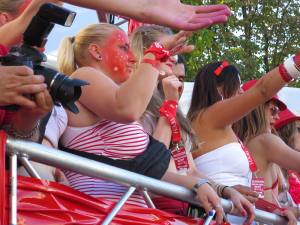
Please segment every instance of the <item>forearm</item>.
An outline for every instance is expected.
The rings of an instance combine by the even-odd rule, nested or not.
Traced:
[[[171,139],[171,129],[169,123],[165,117],[162,117],[160,116],[157,124],[155,129],[153,133],[153,137],[163,143],[168,148],[169,148]]]
[[[102,11],[118,14],[138,19],[140,19],[140,20],[144,17],[143,13],[143,9],[146,7],[149,2],[148,0],[137,0],[131,1],[133,0],[127,1],[124,5],[124,0],[108,0],[110,1],[104,0],[83,0],[85,1],[79,0],[63,0],[63,2],[64,2],[80,6],[97,10]]]
[[[194,185],[198,182],[199,178],[197,177],[192,176],[180,175],[176,173],[168,171],[167,171],[163,177],[162,176],[162,180],[168,182],[181,186],[185,187],[189,189],[192,189]]]
[[[20,16],[4,25],[0,28],[1,45],[2,44],[9,48],[17,43],[21,41],[20,38],[25,31],[29,25],[32,19],[38,11],[41,5],[41,4],[34,3],[32,2]]]
[[[280,76],[278,68],[276,68],[272,70],[260,79],[258,80],[257,85],[254,86],[254,89],[259,97],[260,103],[263,103],[267,101],[273,97],[286,83]],[[250,88],[249,92],[251,90]]]
[[[157,83],[158,75],[159,71],[150,64],[142,63],[136,71],[128,80],[121,85],[116,94],[116,100],[118,107],[118,111],[122,113],[123,112],[133,119],[135,121],[139,119],[142,115],[146,109],[149,103],[152,96]]]

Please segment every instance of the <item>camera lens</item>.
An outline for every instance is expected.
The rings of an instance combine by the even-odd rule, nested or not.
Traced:
[[[85,81],[77,79],[71,79],[64,75],[52,69],[48,68],[39,65],[34,67],[35,74],[42,74],[45,78],[45,83],[47,84],[49,92],[54,102],[54,103],[63,105],[64,107],[74,113],[79,113],[79,111],[75,103],[80,97],[81,95],[81,86],[88,85],[89,83]]]

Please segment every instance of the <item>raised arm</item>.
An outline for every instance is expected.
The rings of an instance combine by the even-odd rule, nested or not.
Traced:
[[[7,23],[0,27],[0,43],[5,46],[9,48],[14,45],[20,43],[22,40],[22,36],[34,16],[35,16],[39,9],[41,5],[45,3],[50,2],[56,3],[58,1],[50,0],[33,0],[19,16],[15,19]]]
[[[282,78],[277,67],[259,79],[253,87],[246,92],[241,94],[222,101],[220,101],[209,107],[204,111],[203,116],[203,120],[208,122],[210,126],[217,128],[223,128],[230,125],[239,120],[250,112],[259,105],[266,102],[274,96],[286,83]]]
[[[83,92],[79,101],[83,105],[100,118],[104,118],[119,122],[131,122],[139,120],[139,119],[144,112],[153,94],[153,92],[157,84],[158,75],[160,70],[166,70],[166,68],[161,62],[156,66],[144,61],[132,75],[124,82],[119,86],[109,78],[98,70],[90,68],[81,68],[71,76],[86,80],[90,83],[90,85],[82,88]],[[185,41],[184,33],[180,33],[170,37],[170,39],[164,41],[164,46],[168,49],[172,49]],[[149,61],[156,59],[153,53],[147,53],[143,58]]]
[[[179,0],[134,0],[136,1],[128,0],[62,0],[65,2],[84,7],[105,11],[130,17],[146,23],[163,25],[177,29],[188,30],[195,30],[217,24],[226,22],[230,12],[229,8],[225,5],[198,6],[194,6],[182,4]]]

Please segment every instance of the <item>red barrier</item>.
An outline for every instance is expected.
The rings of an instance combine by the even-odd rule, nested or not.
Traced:
[[[25,177],[18,177],[18,225],[71,225],[79,224],[92,225],[101,224],[101,223],[112,208],[115,203],[107,200],[94,198],[73,189],[69,187],[52,182]],[[167,213],[156,209],[142,208],[125,205],[112,222],[112,224],[117,225],[135,224],[140,225],[151,225],[155,224],[159,225],[174,224],[186,225],[191,224],[199,224],[199,220],[189,218]],[[7,214],[9,208],[6,206]],[[8,224],[7,220],[5,224]]]

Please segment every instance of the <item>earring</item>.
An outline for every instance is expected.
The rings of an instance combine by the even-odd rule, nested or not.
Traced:
[[[98,60],[101,61],[102,60],[102,56],[100,55],[98,55]]]

